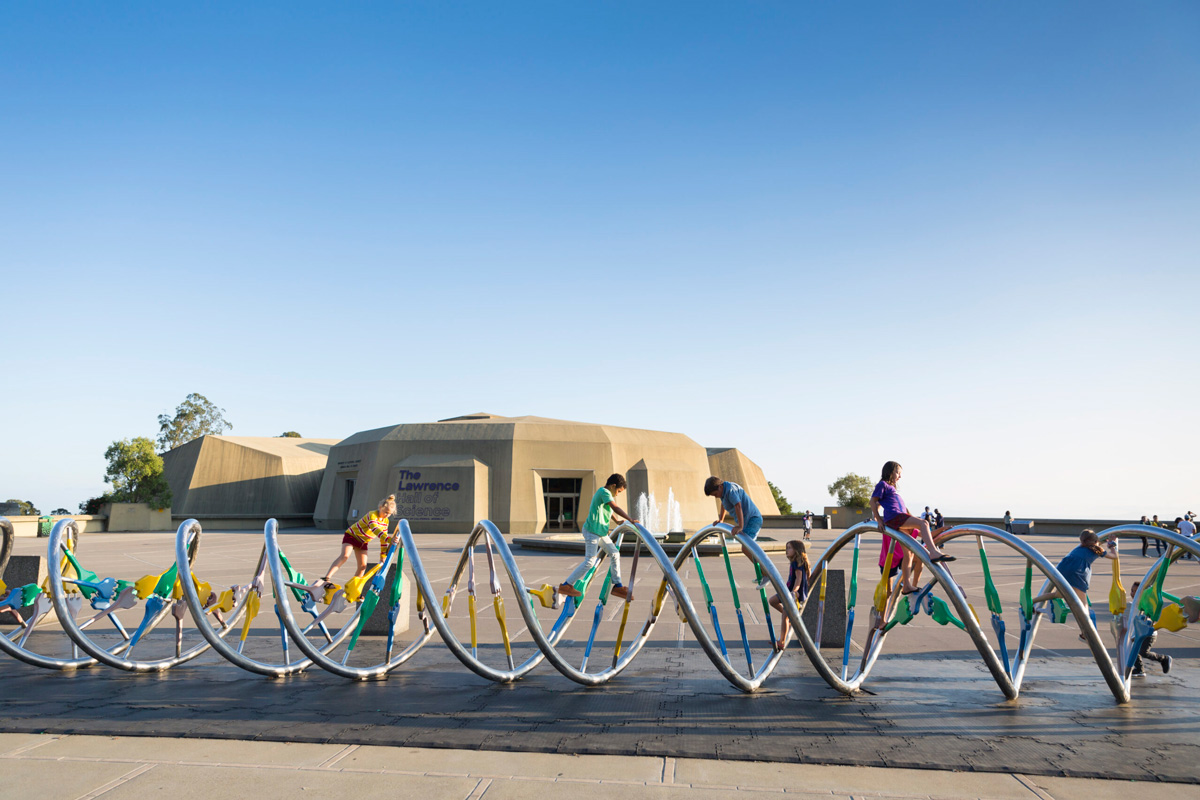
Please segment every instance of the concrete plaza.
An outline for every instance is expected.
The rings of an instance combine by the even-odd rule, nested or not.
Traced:
[[[292,775],[270,774],[281,786],[347,769],[370,753],[373,765],[415,756],[421,769],[396,768],[413,778],[446,771],[446,788],[422,792],[431,796],[526,796],[546,779],[592,781],[570,789],[580,796],[629,795],[628,787],[606,787],[605,780],[631,780],[650,797],[725,786],[854,795],[1104,797],[1109,784],[1071,783],[1069,777],[1189,783],[1200,781],[1200,674],[1195,630],[1163,636],[1157,648],[1176,657],[1173,672],[1138,681],[1131,705],[1117,706],[1071,624],[1043,626],[1020,699],[1006,703],[965,634],[922,617],[892,633],[863,695],[848,699],[830,690],[795,644],[763,689],[752,696],[737,691],[721,677],[668,606],[648,645],[627,670],[603,688],[581,688],[544,664],[516,685],[494,685],[467,671],[435,636],[415,658],[382,682],[350,683],[316,668],[296,677],[273,681],[243,672],[212,653],[160,675],[133,675],[101,667],[60,675],[6,660],[0,731],[35,738],[6,738],[5,752],[35,745],[10,758],[32,773],[49,754],[103,740],[74,738],[50,741],[47,734],[169,737],[178,743],[126,740],[124,755],[97,755],[126,767],[104,781],[188,774],[167,761],[187,761],[188,748],[239,748],[213,739],[263,742],[241,750],[256,768],[268,769],[273,753],[302,753],[301,745],[319,748]],[[87,568],[132,579],[170,565],[173,539],[170,534],[89,534],[79,550]],[[261,549],[261,533],[205,533],[196,572],[215,586],[246,582]],[[321,574],[336,549],[337,536],[290,530],[280,540],[293,563],[310,576]],[[417,543],[434,587],[445,587],[461,547],[463,536],[419,536]],[[516,555],[529,585],[558,581],[579,556],[517,549]],[[1004,603],[1013,603],[1024,562],[994,547],[988,551]],[[766,628],[758,601],[743,587],[743,604],[756,659],[766,655]],[[729,636],[738,635],[721,560],[706,563]],[[658,574],[644,558],[639,566],[632,623],[639,629]],[[278,646],[273,614],[258,617],[248,647],[265,655]],[[961,544],[955,576],[973,597],[979,597],[979,564]],[[481,613],[481,657],[498,664],[504,661],[493,618]],[[564,647],[578,663],[594,603],[587,602]],[[1200,584],[1200,566],[1185,562],[1172,571],[1173,592]],[[1045,536],[1030,539],[1051,560],[1075,544],[1070,538]],[[1151,562],[1127,544],[1123,561],[1126,586]],[[607,611],[595,645],[610,658],[618,614]],[[1135,788],[1152,796],[1197,796],[1195,786]],[[533,648],[509,611],[518,661]],[[217,754],[188,769],[238,769]],[[1092,589],[1099,606],[1107,592],[1107,576],[1099,569]],[[738,585],[749,588],[750,564],[735,556]],[[20,539],[17,553],[40,553],[46,540]],[[466,637],[461,594],[451,622]],[[875,552],[870,552],[863,574],[870,592]],[[835,532],[815,531],[815,554]],[[683,577],[698,597],[699,584],[689,568]],[[364,646],[367,658],[383,646],[374,639]],[[155,762],[163,746],[180,755]],[[632,772],[606,772],[615,763]],[[37,633],[47,643],[60,633]],[[408,637],[421,628],[414,617]]]

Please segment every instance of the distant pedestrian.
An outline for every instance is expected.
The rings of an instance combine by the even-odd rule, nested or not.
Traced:
[[[943,553],[934,540],[928,522],[911,516],[902,498],[897,491],[897,484],[902,474],[902,466],[895,461],[887,461],[883,467],[881,480],[877,484],[871,497],[871,510],[880,532],[885,534],[888,527],[914,536],[922,539],[933,563],[954,561],[956,557]],[[907,549],[901,562],[902,578],[902,591],[907,594],[917,591],[916,578],[911,574],[913,557]]]
[[[1195,539],[1197,529],[1194,523],[1184,517],[1178,517],[1175,522],[1176,529],[1179,534],[1190,539]],[[1191,552],[1185,552],[1182,557],[1191,561],[1192,557]]]
[[[939,509],[935,508],[934,510],[935,522],[935,528],[938,530],[942,529],[945,525],[945,520]]]
[[[1165,552],[1166,546],[1164,542],[1160,539],[1155,539],[1156,549],[1156,554],[1160,556]],[[1159,521],[1158,515],[1153,515],[1150,524],[1153,527],[1163,527]]]
[[[615,499],[628,486],[625,477],[619,473],[614,473],[606,480],[606,485],[595,492],[583,528],[585,555],[581,562],[558,588],[558,594],[576,598],[583,594],[574,584],[599,562],[601,549],[610,556],[609,572],[612,578],[611,594],[619,598],[627,598],[628,590],[621,582],[620,552],[609,536],[609,524],[613,515],[637,523],[623,509],[615,504]]]
[[[1142,557],[1147,557],[1148,541],[1146,536],[1141,536],[1142,551],[1141,552]],[[1149,522],[1147,515],[1142,515],[1139,525],[1148,526]]]
[[[1134,664],[1131,677],[1144,678],[1145,676],[1143,659],[1148,659],[1159,663],[1164,674],[1169,673],[1172,665],[1172,656],[1158,653],[1151,650],[1157,638],[1157,630],[1152,630],[1149,636],[1143,641]],[[1130,594],[1131,598],[1136,597],[1140,582],[1135,582],[1131,585]]]
[[[714,524],[721,524],[725,519],[727,513],[732,514],[736,521],[729,536],[735,537],[741,533],[756,540],[763,523],[762,515],[746,491],[739,485],[732,481],[724,481],[715,476],[711,476],[704,482],[704,495],[717,498],[721,503],[721,512]],[[754,564],[754,559],[749,550],[743,545],[740,551]],[[762,580],[766,581],[765,574]]]
[[[787,543],[785,550],[789,563],[789,572],[787,580],[787,587],[798,607],[802,605],[808,594],[811,568],[807,552],[807,546],[804,542],[793,540]],[[775,594],[768,600],[771,606],[782,613],[782,624],[780,637],[775,644],[775,648],[781,651],[786,648],[789,635],[789,617],[785,612],[780,596]]]
[[[1003,521],[1004,527],[1006,532],[1012,535],[1013,531],[1013,518],[1010,511],[1006,510]]]
[[[803,519],[804,528],[803,541],[810,541],[813,521],[812,520],[812,511],[806,510]]]

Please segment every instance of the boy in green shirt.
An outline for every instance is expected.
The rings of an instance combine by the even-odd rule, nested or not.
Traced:
[[[611,562],[610,570],[613,583],[610,593],[619,598],[625,598],[629,592],[622,584],[621,579],[619,550],[609,537],[609,523],[614,513],[621,518],[636,523],[624,510],[615,504],[614,500],[627,486],[625,476],[615,472],[608,479],[605,486],[595,491],[583,530],[585,545],[585,558],[558,588],[560,594],[571,597],[579,597],[582,593],[573,585],[600,561],[599,551],[602,550],[609,555]]]

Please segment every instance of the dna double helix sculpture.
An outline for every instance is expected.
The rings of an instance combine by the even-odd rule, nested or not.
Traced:
[[[1108,688],[1119,703],[1129,702],[1135,662],[1155,631],[1177,631],[1200,621],[1200,601],[1169,589],[1165,581],[1185,556],[1200,560],[1200,543],[1162,528],[1123,524],[1101,532],[1100,539],[1155,539],[1164,546],[1130,597],[1122,583],[1119,560],[1114,561],[1108,608],[1112,650],[1101,640],[1095,611],[1040,552],[1020,538],[987,525],[960,525],[937,533],[938,544],[963,558],[954,565],[931,561],[924,547],[911,537],[864,522],[840,533],[813,563],[809,594],[799,603],[759,543],[720,524],[701,528],[672,555],[641,525],[625,522],[613,532],[618,544],[634,544],[626,598],[617,599],[602,560],[576,583],[580,598],[560,597],[552,585],[529,586],[504,536],[492,522],[483,519],[470,531],[445,588],[433,585],[407,521],[400,520],[379,565],[343,584],[308,582],[281,548],[275,520],[265,524],[263,549],[244,582],[218,590],[197,576],[203,531],[196,520],[184,521],[175,535],[175,562],[167,570],[132,580],[103,577],[83,566],[78,529],[70,519],[57,522],[49,537],[46,581],[9,588],[0,581],[0,650],[28,664],[54,670],[81,669],[99,663],[129,672],[160,672],[190,661],[211,649],[245,671],[276,677],[299,673],[314,665],[350,680],[380,680],[407,662],[437,634],[457,660],[478,676],[501,683],[516,682],[545,661],[569,680],[591,687],[613,681],[638,657],[666,609],[671,609],[721,676],[745,693],[758,690],[783,658],[768,599],[768,587],[814,670],[836,691],[852,696],[863,688],[893,631],[920,618],[959,629],[970,638],[1005,699],[1017,699],[1042,625],[1074,621]],[[882,547],[884,535],[899,545],[929,578],[907,595],[893,576],[893,548],[890,544],[872,591],[863,553]],[[830,573],[836,568],[846,577],[844,645],[821,648]],[[1006,614],[987,553],[990,545],[1023,562],[1023,578]],[[417,629],[402,648],[395,639],[407,580],[415,586]],[[983,589],[970,596],[953,573],[977,554]],[[741,555],[730,555],[729,539],[739,542],[755,573],[744,605],[734,566],[745,570]],[[506,582],[527,644],[519,656],[504,600]],[[0,516],[0,576],[13,550],[13,525]],[[276,634],[249,636],[266,600],[272,605]],[[382,642],[362,634],[371,615],[386,614]],[[479,633],[493,614],[500,642],[481,645]],[[641,628],[628,627],[635,598],[648,601]],[[751,637],[745,615],[756,621],[760,603],[767,636]],[[585,641],[566,638],[579,617],[591,622]],[[611,642],[597,635],[606,614],[619,623]],[[802,614],[809,604],[818,605],[816,631],[807,628]],[[698,581],[703,612],[693,599],[684,574]],[[730,604],[738,622],[736,632],[720,615]],[[639,568],[657,575],[636,585]],[[986,609],[991,638],[975,608]],[[170,618],[173,637],[158,632]],[[589,614],[588,590],[598,586]],[[490,595],[491,616],[481,608]]]

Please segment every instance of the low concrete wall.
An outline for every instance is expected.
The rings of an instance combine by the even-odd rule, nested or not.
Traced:
[[[234,530],[263,530],[268,519],[275,519],[280,529],[293,528],[304,528],[313,526],[313,519],[311,515],[283,515],[272,517],[244,516],[234,515],[203,515],[196,518],[204,530],[209,531]],[[192,517],[173,515],[172,520],[173,525],[172,530],[177,529],[179,525]]]
[[[146,503],[113,503],[106,506],[108,513],[108,532],[137,532],[174,530],[171,520],[170,509],[153,509]]]
[[[76,520],[81,533],[105,532],[107,523],[107,517],[102,515],[52,515],[52,520],[56,523],[62,519],[72,519]],[[37,538],[37,528],[38,516],[10,516],[6,518],[13,524],[15,536],[21,538]]]

